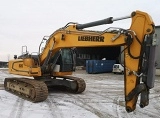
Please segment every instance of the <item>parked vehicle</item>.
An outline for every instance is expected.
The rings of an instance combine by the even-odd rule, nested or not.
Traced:
[[[120,64],[114,64],[113,66],[113,70],[112,71],[114,74],[119,73],[123,74],[124,72],[124,67]]]

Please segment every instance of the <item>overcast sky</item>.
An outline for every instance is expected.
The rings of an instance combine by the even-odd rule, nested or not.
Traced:
[[[25,45],[28,46],[28,50],[30,53],[34,52],[38,52],[38,48],[43,36],[52,34],[56,30],[62,27],[68,23],[68,22],[72,22],[85,23],[102,19],[113,16],[114,18],[129,15],[136,10],[140,10],[146,12],[151,15],[156,25],[160,25],[160,0],[1,0],[0,5],[0,61],[7,61],[12,58],[14,54],[21,55],[21,47]],[[130,24],[130,20],[126,20],[118,22],[114,22],[113,25],[106,25],[93,28],[96,30],[103,30],[111,26],[125,28],[129,28]]]

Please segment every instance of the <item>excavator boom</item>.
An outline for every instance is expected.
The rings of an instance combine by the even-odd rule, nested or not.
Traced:
[[[149,90],[154,87],[155,61],[155,57],[156,41],[153,37],[154,31],[154,23],[150,16],[147,13],[139,11],[135,11],[128,16],[117,18],[110,17],[105,19],[84,24],[70,23],[54,32],[54,33],[50,35],[43,50],[40,54],[36,56],[30,55],[17,59],[9,61],[9,72],[13,74],[18,74],[28,76],[32,76],[36,79],[40,81],[44,81],[47,86],[58,85],[64,85],[69,88],[76,93],[82,93],[85,89],[85,83],[83,79],[78,79],[74,77],[66,76],[64,75],[71,75],[74,70],[75,66],[75,55],[74,48],[79,47],[95,47],[124,46],[124,70],[125,68],[124,77],[124,87],[125,91],[126,111],[131,112],[135,110],[137,101],[139,94],[141,94],[140,105],[142,108],[148,105],[149,101]],[[110,24],[116,21],[121,20],[131,18],[132,20],[130,28],[126,29],[120,28],[109,28],[103,31],[95,31],[83,30],[86,28],[106,24]],[[11,80],[7,78],[10,82],[6,81],[6,88],[12,90],[13,88],[7,82],[11,84]],[[65,81],[58,80],[57,77],[62,79]],[[13,85],[16,86],[16,84]]]

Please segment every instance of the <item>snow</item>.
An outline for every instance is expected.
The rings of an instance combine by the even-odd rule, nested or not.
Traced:
[[[160,77],[156,76],[156,80],[155,87],[150,92],[150,104],[143,109],[139,107],[138,102],[137,105],[136,110],[128,114],[125,110],[124,92],[123,85],[124,81],[123,80],[123,75],[115,75],[111,73],[97,74],[88,74],[84,71],[80,70],[72,75],[83,78],[86,82],[87,87],[85,91],[81,94],[74,94],[59,90],[54,90],[50,91],[47,100],[39,103],[33,103],[20,98],[12,94],[7,92],[4,90],[0,90],[0,118],[141,118],[159,118],[160,116]],[[5,77],[17,76],[8,74],[7,70],[0,69],[0,84],[2,84]]]

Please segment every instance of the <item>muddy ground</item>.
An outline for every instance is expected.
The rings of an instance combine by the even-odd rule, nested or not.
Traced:
[[[85,91],[81,94],[74,94],[59,90],[53,90],[49,92],[49,95],[46,101],[39,103],[32,103],[28,101],[22,99],[10,93],[6,92],[3,88],[3,82],[5,77],[12,77],[16,75],[9,75],[6,69],[0,69],[0,118],[141,118],[160,118],[160,77],[156,75],[155,86],[150,92],[150,102],[148,106],[143,109],[139,107],[138,101],[136,110],[134,112],[128,113],[125,111],[124,92],[124,84],[123,75],[110,73],[96,74],[88,74],[83,70],[78,70],[72,75],[83,78],[86,82],[87,87]]]

